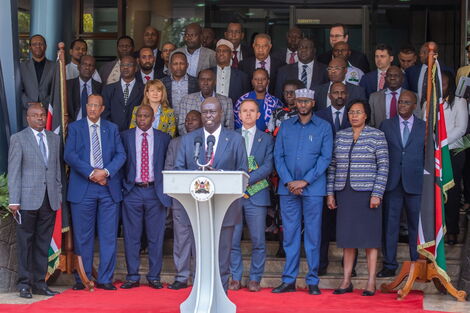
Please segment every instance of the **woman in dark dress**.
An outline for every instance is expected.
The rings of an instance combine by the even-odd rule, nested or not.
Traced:
[[[348,117],[352,127],[338,132],[336,136],[332,162],[328,170],[327,205],[329,209],[337,209],[337,246],[344,249],[344,277],[340,286],[332,293],[341,294],[352,292],[351,274],[357,248],[365,248],[368,262],[368,281],[367,286],[363,293],[364,296],[374,296],[376,288],[375,280],[378,252],[381,246],[382,230],[382,219],[381,202],[387,181],[388,171],[388,151],[387,144],[384,134],[379,130],[366,125],[370,115],[370,108],[367,103],[360,101],[354,101],[352,105],[347,109]]]

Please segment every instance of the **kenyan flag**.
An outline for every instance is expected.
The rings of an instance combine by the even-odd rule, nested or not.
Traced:
[[[445,123],[443,102],[441,96],[441,82],[438,62],[436,61],[432,69],[431,96],[426,107],[426,130],[424,176],[420,215],[418,233],[418,252],[434,263],[439,273],[442,274],[449,282],[450,279],[446,272],[446,261],[444,245],[444,236],[446,231],[445,224],[445,204],[448,190],[454,186],[453,176],[449,150],[447,140],[447,136]]]

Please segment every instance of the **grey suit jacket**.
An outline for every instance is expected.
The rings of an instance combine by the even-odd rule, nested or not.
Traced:
[[[118,61],[118,59],[115,59],[115,60],[104,63],[100,68],[99,72],[100,78],[101,76],[103,86],[107,85],[107,80],[112,70]]]
[[[48,156],[47,167],[45,163],[32,129],[29,127],[11,136],[8,160],[8,172],[9,204],[19,204],[21,210],[36,210],[40,208],[43,202],[46,190],[52,210],[58,210],[62,199],[62,192],[60,162],[60,137],[52,132],[46,130],[46,136],[48,151]]]
[[[50,97],[52,89],[53,78],[55,74],[55,62],[46,59],[44,69],[39,84],[38,84],[34,62],[32,59],[20,63],[21,85],[21,99],[23,108],[24,118],[30,102],[40,102],[47,108],[50,101]],[[23,121],[25,128],[27,125],[25,118]]]
[[[211,68],[216,66],[217,65],[215,55],[215,51],[212,50],[201,46],[201,47],[197,68],[197,74],[202,70]],[[185,45],[182,47],[175,50],[176,51],[186,53],[187,50]]]
[[[386,95],[385,93],[386,89],[385,89],[372,93],[369,98],[369,102],[371,109],[371,113],[370,126],[377,128],[379,128],[381,124],[386,118]],[[402,88],[401,93],[407,90]],[[397,104],[398,102],[399,95],[397,95]]]
[[[172,104],[175,112],[178,130],[180,135],[186,134],[186,130],[184,126],[185,122],[186,115],[192,110],[200,111],[200,106],[202,102],[200,92],[196,92],[184,96],[178,104]],[[223,117],[221,122],[223,127],[233,130],[234,128],[234,122],[233,103],[231,99],[225,96],[216,93],[216,97],[221,104],[223,112]]]

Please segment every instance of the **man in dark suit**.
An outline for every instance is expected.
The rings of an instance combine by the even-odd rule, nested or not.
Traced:
[[[167,93],[167,95],[170,106],[177,105],[183,97],[189,94],[199,91],[199,87],[197,78],[190,76],[187,72],[188,64],[186,55],[182,52],[174,51],[170,56],[170,68],[171,74],[162,78],[162,81],[165,86]]]
[[[148,104],[139,107],[136,113],[136,121],[137,127],[126,131],[121,134],[123,145],[127,155],[124,171],[125,176],[123,180],[124,194],[122,212],[123,229],[124,231],[127,272],[126,282],[120,286],[124,289],[128,289],[140,286],[140,277],[139,273],[141,240],[144,222],[148,246],[149,269],[147,279],[150,287],[157,289],[163,288],[160,277],[163,260],[163,245],[166,217],[166,207],[170,206],[171,202],[169,197],[163,193],[163,178],[162,171],[164,167],[166,151],[171,138],[168,134],[152,128],[152,124],[155,118],[153,110]]]
[[[48,265],[48,251],[54,228],[56,212],[60,207],[62,199],[62,193],[60,159],[60,140],[59,136],[45,129],[47,114],[43,106],[39,103],[32,103],[27,110],[27,120],[29,127],[11,136],[8,160],[8,173],[9,207],[17,221],[21,221],[16,228],[17,237],[18,269],[18,277],[17,284],[20,298],[32,298],[32,294],[52,296],[58,293],[49,289],[45,281]]]
[[[303,82],[305,87],[313,90],[316,86],[329,82],[326,65],[314,60],[315,52],[314,42],[309,39],[302,39],[299,44],[298,51],[298,63],[285,65],[279,69],[276,83],[275,96],[282,100],[282,88],[285,81],[290,80],[297,79]]]
[[[298,62],[298,50],[300,42],[303,37],[302,31],[298,27],[294,27],[289,29],[286,37],[287,39],[287,48],[285,47],[276,49],[272,54],[276,58],[283,61],[287,64],[293,64]]]
[[[86,104],[88,101],[88,96],[91,94],[101,94],[102,84],[92,78],[96,68],[95,65],[95,59],[93,56],[85,55],[81,57],[78,67],[79,73],[79,77],[67,80],[67,95],[68,99],[67,103],[69,118],[69,123],[86,117]]]
[[[349,105],[352,100],[359,99],[365,100],[366,98],[364,88],[352,84],[345,81],[345,77],[347,72],[347,65],[345,60],[341,58],[335,58],[331,60],[327,69],[328,71],[329,82],[315,87],[315,107],[317,112],[331,105],[331,101],[328,95],[330,91],[331,85],[336,82],[341,82],[346,85],[348,97],[348,101],[345,105]]]
[[[243,171],[248,172],[248,160],[243,138],[241,135],[234,131],[222,127],[221,122],[223,114],[222,107],[217,98],[211,97],[206,99],[201,105],[201,111],[203,128],[194,131],[186,135],[182,138],[181,147],[178,152],[175,164],[175,170],[196,170],[199,168],[193,157],[194,153],[193,149],[194,143],[194,139],[199,136],[206,142],[209,135],[213,135],[215,139],[213,156],[206,160],[205,147],[201,152],[199,158],[200,164],[210,162],[210,167],[215,170],[238,171]],[[234,228],[242,219],[241,200],[236,200],[229,208],[224,218],[220,236],[219,253],[219,260],[221,280],[225,290],[228,290],[228,282],[230,271],[230,257]]]
[[[385,79],[386,83],[386,87],[382,90],[372,93],[369,98],[369,102],[371,109],[370,125],[377,128],[380,127],[383,120],[395,117],[398,113],[398,100],[402,92],[407,89],[402,88],[404,80],[404,75],[400,68],[396,66],[390,66],[386,73]]]
[[[158,74],[154,68],[155,58],[151,49],[144,47],[139,50],[137,59],[139,70],[135,73],[135,77],[136,81],[144,85],[150,80],[163,78],[161,77],[157,77]]]
[[[159,69],[156,70],[157,77],[162,77],[168,76],[171,74],[169,68],[170,56],[173,51],[176,50],[176,46],[172,43],[171,42],[167,42],[163,44],[162,49],[162,53],[161,55],[164,62],[163,68]]]
[[[250,177],[244,199],[242,199],[243,213],[250,232],[250,239],[252,243],[250,274],[248,285],[249,291],[255,292],[260,291],[260,282],[263,275],[266,255],[265,248],[265,235],[267,207],[271,204],[268,179],[273,170],[273,152],[274,144],[272,136],[256,128],[256,121],[260,116],[259,108],[257,102],[253,100],[245,100],[241,103],[239,116],[242,122],[242,127],[239,131],[245,139],[245,145],[248,156],[248,169]],[[232,280],[230,284],[230,289],[237,290],[241,288],[241,280],[243,272],[243,266],[242,253],[240,243],[243,231],[243,221],[236,225],[234,230],[231,254],[231,264]]]
[[[425,122],[412,115],[417,105],[417,97],[412,91],[403,91],[398,99],[399,114],[393,118],[384,120],[380,128],[385,134],[388,144],[390,169],[384,196],[383,217],[383,268],[376,277],[393,277],[399,265],[396,259],[397,247],[400,225],[400,218],[403,206],[405,207],[408,225],[409,247],[411,261],[418,260],[417,243],[419,216],[423,179],[425,132],[426,127]]]
[[[229,97],[234,102],[245,93],[249,91],[250,87],[249,77],[242,71],[230,66],[233,48],[233,44],[229,41],[221,38],[216,45],[216,56],[217,66],[210,69],[216,73],[216,93]]]
[[[107,85],[119,81],[120,77],[120,67],[121,59],[126,56],[133,56],[134,52],[134,40],[130,37],[125,35],[120,37],[117,41],[117,57],[115,60],[111,61],[105,63],[100,67],[99,74],[102,80],[102,85]]]
[[[273,94],[276,86],[276,81],[278,69],[285,64],[284,60],[280,60],[270,55],[271,47],[272,49],[271,37],[266,34],[262,33],[255,36],[254,42],[253,44],[254,56],[246,58],[239,63],[239,69],[246,73],[250,77],[252,77],[252,73],[258,68],[262,68],[266,70],[269,74],[270,80],[269,89],[269,93]]]
[[[330,30],[330,44],[332,48],[337,42],[341,41],[348,42],[348,31],[347,27],[343,24],[333,24]],[[369,72],[369,63],[367,58],[365,54],[355,50],[351,50],[351,54],[349,58],[349,62],[354,66],[360,69],[365,73]],[[331,49],[318,57],[318,61],[322,63],[327,65],[333,58],[333,54]]]
[[[169,289],[177,290],[188,287],[187,281],[194,270],[191,266],[191,262],[196,256],[194,239],[190,221],[188,216],[182,204],[177,199],[172,199],[172,205],[171,205],[173,221],[173,257],[176,272],[174,282],[168,285]],[[173,170],[175,166],[176,157],[181,145],[182,135],[171,140],[168,148],[165,163],[165,170]],[[186,114],[185,124],[186,132],[189,133],[202,127],[201,112],[194,110]]]
[[[158,49],[159,33],[157,29],[150,25],[145,28],[143,35],[143,48],[150,48],[155,59],[154,64],[154,71],[162,70],[164,66],[164,61],[162,55],[162,51]],[[134,58],[139,58],[139,54],[140,50],[133,53]]]
[[[127,158],[122,144],[117,125],[99,117],[104,112],[103,96],[91,94],[88,99],[87,108],[87,118],[71,123],[68,128],[68,138],[65,145],[64,158],[71,168],[67,199],[71,204],[72,219],[74,231],[74,245],[82,258],[84,268],[87,276],[91,279],[93,263],[93,256],[95,232],[97,230],[100,247],[100,259],[98,271],[97,288],[109,290],[117,290],[112,283],[116,261],[117,229],[120,203],[122,199],[122,184],[120,170]],[[82,282],[77,282],[73,289],[84,289]]]
[[[246,44],[242,42],[245,35],[242,24],[238,22],[230,22],[227,26],[227,28],[224,34],[224,38],[229,41],[233,44],[232,61],[232,67],[239,69],[239,63],[244,59],[253,56],[253,51],[251,45]]]
[[[45,55],[46,47],[47,49],[46,41],[42,35],[36,34],[30,38],[29,46],[32,56],[32,58],[20,64],[21,84],[21,101],[23,116],[23,124],[25,128],[27,126],[26,115],[27,110],[30,104],[38,102],[42,103],[44,107],[48,107],[50,101],[50,97],[52,89],[52,83],[55,72],[55,62],[46,59]]]
[[[120,68],[121,79],[117,82],[104,86],[102,93],[105,107],[102,117],[118,125],[120,131],[128,129],[131,121],[131,118],[134,107],[140,105],[143,97],[144,85],[136,81],[135,77],[136,67],[137,65],[135,59],[131,56],[126,56],[121,59]]]

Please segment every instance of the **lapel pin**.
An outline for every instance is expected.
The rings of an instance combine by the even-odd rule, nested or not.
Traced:
[[[312,143],[313,139],[312,135],[309,135],[309,139]]]
[[[226,137],[225,140],[228,141],[229,141],[228,137]]]
[[[260,138],[259,137],[258,142],[261,142],[262,139]]]

